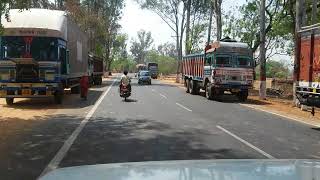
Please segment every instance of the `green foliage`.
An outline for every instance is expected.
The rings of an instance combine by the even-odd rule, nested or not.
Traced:
[[[153,38],[152,37],[151,32],[146,32],[145,30],[141,30],[137,32],[138,39],[134,39],[130,48],[130,50],[131,52],[134,57],[135,61],[139,64],[140,64],[145,62],[145,57],[148,49],[149,49],[153,42]]]
[[[117,72],[121,72],[125,70],[128,70],[130,72],[135,72],[136,68],[136,63],[132,58],[128,58],[126,59],[122,59],[114,60],[111,65],[111,70]]]
[[[146,61],[149,62],[154,62],[158,63],[159,74],[160,73],[161,73],[165,75],[171,74],[176,72],[177,70],[177,60],[172,57],[171,57],[164,55],[158,54],[160,53],[155,50],[152,50],[147,53]]]
[[[287,78],[291,76],[291,72],[287,65],[285,63],[278,61],[272,60],[268,60],[266,63],[266,77],[269,78],[276,78],[283,79]],[[260,66],[257,66],[256,69],[256,74],[257,80],[260,76],[260,73],[259,75],[260,70]]]

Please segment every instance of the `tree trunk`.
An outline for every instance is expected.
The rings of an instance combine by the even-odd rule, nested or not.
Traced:
[[[213,2],[212,4],[211,2],[210,12],[210,16],[208,30],[207,45],[209,45],[211,40],[211,36],[212,24],[212,19],[214,8]]]
[[[316,24],[317,22],[317,0],[313,0],[312,9],[312,24]]]
[[[265,28],[266,17],[265,16],[265,0],[261,0],[260,3],[261,3],[260,6],[260,89],[259,91],[260,99],[266,99],[266,60],[265,58],[266,54],[265,43],[266,39]]]
[[[296,10],[295,29],[295,53],[294,64],[293,85],[293,103],[295,104],[297,100],[296,95],[296,86],[297,86],[299,82],[299,78],[300,60],[300,35],[298,32],[300,31],[301,27],[302,20],[303,16],[302,3],[303,0],[296,0]]]
[[[214,7],[215,11],[216,22],[217,36],[217,41],[219,41],[221,39],[222,35],[222,27],[221,12],[221,6],[222,0],[215,0],[215,9]]]
[[[187,13],[186,26],[186,33],[185,48],[185,53],[186,55],[190,54],[191,50],[190,32],[190,24],[191,8],[191,0],[188,0],[187,3],[187,10],[186,8]]]

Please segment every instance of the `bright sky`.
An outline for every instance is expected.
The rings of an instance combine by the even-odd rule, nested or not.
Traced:
[[[139,5],[133,0],[126,0],[126,6],[123,12],[123,16],[120,22],[122,26],[122,32],[128,34],[129,38],[129,41],[136,37],[137,31],[143,29],[147,31],[151,31],[155,46],[168,42],[174,42],[174,37],[173,39],[174,34],[172,30],[168,26],[158,15],[149,10],[145,10],[140,9]],[[223,0],[223,11],[229,11],[230,7],[239,6],[245,3],[245,0]]]

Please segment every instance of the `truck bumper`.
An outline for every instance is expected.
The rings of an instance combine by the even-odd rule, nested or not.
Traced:
[[[296,94],[296,96],[298,99],[300,103],[300,104],[310,106],[320,107],[320,93],[304,92],[298,91]]]
[[[226,91],[231,91],[235,90],[244,91],[250,89],[252,89],[252,86],[248,85],[241,85],[225,84],[214,84],[213,86],[214,88]]]
[[[28,98],[47,97],[54,96],[55,92],[59,89],[58,83],[0,83],[0,98]]]

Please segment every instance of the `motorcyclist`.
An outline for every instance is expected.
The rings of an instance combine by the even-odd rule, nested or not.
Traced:
[[[124,70],[122,77],[121,75],[120,86],[120,90],[122,85],[127,86],[128,89],[131,93],[131,83],[130,85],[131,80],[130,79],[127,75],[128,75],[128,71],[126,70]]]

